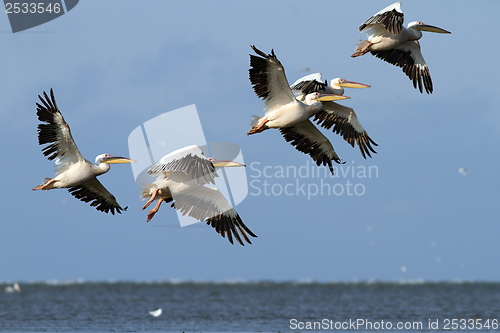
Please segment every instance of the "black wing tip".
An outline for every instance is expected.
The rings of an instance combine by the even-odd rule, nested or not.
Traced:
[[[128,210],[128,206],[126,206],[122,208],[120,207],[116,207],[116,212],[120,214],[122,214],[122,210],[124,212]]]
[[[52,88],[50,90],[50,98],[44,90],[43,97],[40,95],[37,96],[42,104],[36,102],[37,110],[37,114],[39,121],[44,122],[50,124],[54,124],[54,118],[53,118],[56,113],[60,114]],[[40,125],[39,128],[40,130]]]
[[[53,90],[53,88],[50,88],[50,98],[46,91],[43,91],[43,97],[40,95],[38,95],[39,100],[48,108],[52,108],[57,109],[57,106],[54,93]],[[37,104],[36,102],[37,106],[42,107],[38,102]]]
[[[308,82],[303,86],[302,93],[305,95],[307,95],[311,93],[318,92],[321,90],[325,91],[325,86],[326,88],[327,84],[324,84],[315,80],[312,80]]]
[[[243,222],[238,214],[235,216],[229,216],[226,212],[210,218],[206,220],[207,225],[211,225],[215,230],[218,233],[225,239],[227,235],[227,238],[230,243],[234,245],[233,236],[241,246],[245,246],[245,242],[249,244],[253,244],[247,235],[247,234],[253,237],[257,237]]]
[[[273,50],[271,50],[271,54],[267,54],[262,51],[258,49],[253,45],[251,45],[252,49],[258,54],[256,55],[250,54],[250,61],[249,78],[253,89],[256,95],[264,100],[268,100],[269,96],[268,77],[269,73],[268,71],[268,67],[271,62],[279,62]]]
[[[265,58],[272,58],[270,57],[276,58],[276,56],[274,50],[275,49],[272,49],[270,54],[266,54],[266,53],[260,50],[254,45],[250,45],[253,50],[259,55]],[[251,56],[253,56],[252,54]]]
[[[423,67],[418,67],[415,63],[410,51],[404,51],[397,49],[390,49],[392,50],[374,51],[370,51],[371,54],[389,63],[401,68],[401,69],[412,82],[415,89],[418,89],[421,94],[425,92],[430,95],[433,91],[433,85],[429,69],[426,65]]]
[[[399,34],[401,33],[404,20],[404,14],[396,10],[396,8],[391,9],[393,10],[388,11],[378,14],[374,15],[367,20],[362,24],[358,28],[361,33],[368,25],[375,24],[380,24],[389,32],[395,34]]]
[[[104,198],[84,187],[80,186],[76,186],[74,187],[68,188],[68,192],[76,198],[86,203],[89,203],[91,207],[95,207],[95,209],[101,212],[105,213],[115,215],[115,212],[121,214],[123,210],[127,212],[128,206],[123,208],[119,205],[115,205],[106,201]]]
[[[357,143],[363,158],[367,159],[366,155],[368,155],[368,157],[372,158],[371,153],[377,154],[377,151],[371,145],[378,146],[378,144],[374,142],[366,132],[358,138],[356,140]]]
[[[314,117],[314,121],[323,128],[330,129],[335,133],[341,135],[344,140],[353,147],[357,144],[364,159],[367,155],[371,158],[370,152],[377,153],[371,145],[378,146],[376,142],[372,140],[366,131],[362,132],[358,132],[352,128],[347,119],[324,111],[319,111]]]
[[[41,103],[36,103],[37,109],[36,113],[39,121],[42,122],[37,126],[38,132],[38,141],[39,145],[50,144],[42,149],[44,155],[48,157],[49,161],[55,159],[59,154],[64,155],[64,152],[59,151],[59,128],[58,130],[59,125],[55,117],[57,115],[62,118],[62,115],[58,109],[53,90],[51,87],[50,92],[50,96],[44,91],[42,95],[38,95]]]
[[[128,210],[128,206],[127,206],[123,208],[119,206],[105,205],[107,206],[100,207],[95,204],[92,203],[89,205],[93,206],[97,206],[96,209],[97,210],[104,213],[108,214],[110,213],[115,216],[115,212],[121,215],[123,210],[124,212]]]
[[[318,166],[327,166],[332,174],[333,176],[334,172],[332,161],[338,164],[343,164],[347,163],[338,157],[333,149],[334,156],[330,157],[324,152],[322,151],[317,143],[313,142],[299,133],[295,132],[294,127],[287,127],[279,129],[286,142],[289,142],[297,150],[305,154],[309,155]]]

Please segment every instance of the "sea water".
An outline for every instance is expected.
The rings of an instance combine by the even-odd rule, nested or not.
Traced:
[[[387,283],[377,282],[336,283],[290,282],[92,282],[75,281],[69,282],[21,283],[21,292],[3,292],[9,284],[0,284],[0,332],[311,332],[334,331],[367,332],[448,332],[499,331],[500,309],[500,283],[458,282],[446,283],[402,282]],[[154,317],[148,313],[159,308],[163,310],[160,316]]]

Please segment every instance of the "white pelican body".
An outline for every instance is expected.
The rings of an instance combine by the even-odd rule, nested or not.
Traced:
[[[46,178],[44,183],[32,189],[35,190],[48,190],[58,188],[68,188],[70,193],[77,198],[85,202],[91,202],[91,206],[95,206],[97,210],[107,213],[119,213],[127,208],[122,208],[116,201],[115,197],[98,181],[96,177],[107,172],[110,168],[111,163],[130,163],[135,161],[126,158],[102,154],[96,157],[95,165],[83,158],[72,137],[69,126],[65,121],[57,106],[52,89],[50,99],[44,91],[44,100],[40,95],[39,97],[43,105],[37,103],[37,114],[39,120],[47,124],[38,124],[38,140],[40,145],[50,144],[42,149],[43,153],[50,160],[55,160],[56,166],[56,176],[52,178]]]
[[[404,14],[401,9],[401,3],[397,2],[380,11],[371,17],[358,28],[361,32],[366,31],[368,39],[359,43],[355,53],[351,57],[355,57],[366,54],[368,52],[381,59],[402,68],[403,72],[413,81],[413,86],[423,92],[423,87],[427,93],[432,93],[433,88],[429,70],[420,50],[420,45],[418,41],[422,36],[422,31],[426,31],[438,33],[450,33],[449,31],[417,21],[412,22],[408,24],[407,28],[403,27]]]
[[[290,87],[292,90],[301,92],[305,87],[309,86],[312,91],[328,94],[343,95],[344,93],[344,87],[351,88],[367,88],[371,86],[356,82],[348,81],[342,78],[335,78],[330,80],[330,84],[327,83],[327,79],[323,82],[321,73],[313,73],[300,78],[293,83]],[[310,85],[314,85],[311,87]]]
[[[269,128],[281,128],[293,126],[308,120],[312,116],[321,110],[322,106],[321,102],[315,101],[320,97],[320,93],[312,93],[305,96],[304,101],[293,98],[293,100],[286,104],[276,108],[268,108],[264,109],[265,117],[254,116],[254,122],[250,125],[254,128],[247,134],[252,134],[257,133]]]
[[[311,156],[317,165],[327,165],[333,174],[332,160],[337,163],[341,163],[330,142],[308,119],[322,109],[322,101],[331,101],[349,98],[338,95],[330,95],[313,92],[304,97],[304,102],[297,100],[290,88],[282,65],[275,55],[273,50],[269,55],[252,46],[253,50],[260,56],[250,55],[250,66],[249,75],[255,94],[264,100],[265,108],[265,117],[253,116],[251,128],[247,135],[258,133],[270,128],[279,128],[286,141],[291,143],[298,150]]]
[[[187,215],[210,225],[223,237],[227,236],[229,241],[233,244],[233,236],[243,246],[242,237],[247,243],[252,244],[246,233],[253,237],[257,237],[243,222],[238,214],[227,201],[218,189],[205,185],[211,183],[215,184],[214,180],[217,175],[215,167],[222,167],[245,166],[236,162],[219,160],[205,157],[199,146],[191,145],[177,150],[164,156],[148,170],[148,174],[158,176],[154,183],[144,185],[141,191],[141,197],[148,200],[142,209],[147,208],[153,201],[157,199],[156,207],[149,211],[147,221],[150,221],[159,209],[162,202],[173,202],[172,207],[180,211],[183,215]]]
[[[107,172],[110,168],[109,163],[102,163],[100,159],[106,155],[104,154],[96,158],[96,165],[93,164],[86,160],[79,161],[71,165],[71,167],[62,172],[58,174],[54,177],[54,181],[44,187],[43,190],[47,190],[55,188],[68,188],[79,185],[96,177]]]

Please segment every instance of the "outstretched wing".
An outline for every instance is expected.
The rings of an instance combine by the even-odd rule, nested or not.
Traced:
[[[319,125],[327,129],[332,129],[332,131],[340,135],[353,147],[356,142],[362,155],[366,160],[366,155],[371,156],[370,151],[376,153],[372,145],[378,146],[369,136],[357,119],[355,111],[351,108],[343,106],[334,102],[323,102],[323,107],[321,111],[315,114],[314,119]]]
[[[302,152],[311,156],[318,166],[323,165],[328,166],[332,174],[334,174],[333,166],[331,161],[341,164],[342,162],[336,153],[331,143],[308,119],[291,127],[281,128],[280,131],[286,141],[291,143],[297,150]]]
[[[238,214],[228,203],[220,191],[214,188],[206,186],[200,186],[195,189],[187,193],[177,194],[173,193],[173,197],[174,201],[172,206],[184,215],[187,215],[201,221],[206,221],[207,224],[212,226],[222,237],[227,237],[230,243],[233,244],[233,237],[237,240],[239,244],[244,245],[242,238],[248,243],[252,244],[248,236],[257,237],[243,222]]]
[[[379,51],[369,51],[375,56],[385,61],[402,68],[402,70],[413,82],[414,87],[419,89],[422,94],[423,88],[425,88],[426,93],[433,93],[433,86],[429,69],[420,51],[420,46],[418,41],[408,41],[394,49]]]
[[[44,97],[38,96],[42,104],[37,103],[37,115],[39,120],[44,123],[38,125],[38,140],[40,145],[49,144],[42,149],[43,153],[50,160],[55,160],[56,166],[56,170],[58,174],[64,171],[73,164],[84,161],[84,159],[74,141],[69,126],[65,121],[60,111],[57,106],[53,91],[51,88],[49,97],[46,92],[43,93]]]
[[[116,210],[117,213],[121,213],[122,210],[126,210],[127,207],[123,208],[118,204],[114,196],[95,178],[92,179],[77,186],[69,188],[68,191],[76,198],[84,202],[90,202],[90,206],[96,207],[97,210],[103,212],[107,213],[111,212],[114,216]]]
[[[303,94],[307,95],[308,93],[313,92],[325,91],[325,87],[328,86],[326,81],[323,82],[321,79],[322,77],[321,73],[314,73],[303,77],[294,82],[290,87],[293,91],[299,91]],[[306,87],[308,88],[307,92],[303,91]]]
[[[148,170],[148,175],[157,175],[161,173],[176,172],[182,172],[188,176],[198,184],[201,185],[211,183],[215,185],[214,178],[218,176],[213,164],[203,153],[200,147],[196,145],[192,145],[177,150],[164,156],[154,165]]]
[[[402,29],[404,19],[404,15],[401,8],[401,2],[397,2],[378,12],[367,20],[359,27],[359,31],[363,31],[371,28],[375,25],[381,25],[386,30],[390,33],[396,34],[400,34]]]
[[[252,49],[260,56],[250,55],[250,62],[249,77],[255,93],[258,97],[263,99],[267,109],[274,109],[291,102],[295,102],[295,98],[289,86],[285,73],[284,68],[272,50],[270,54],[266,54],[252,45]]]

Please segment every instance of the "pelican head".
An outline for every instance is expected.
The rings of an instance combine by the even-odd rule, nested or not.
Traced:
[[[114,156],[107,154],[101,154],[96,157],[95,164],[98,165],[102,163],[113,164],[126,163],[130,163],[137,162],[128,158],[115,156]]]
[[[452,33],[444,29],[434,26],[425,24],[419,21],[413,21],[415,22],[411,22],[408,24],[408,28],[412,28],[420,31],[424,31],[438,33],[445,33],[450,34]]]
[[[341,95],[329,94],[323,94],[317,92],[310,94],[312,96],[310,96],[312,100],[323,102],[324,101],[333,101],[337,100],[350,99],[350,97],[345,96]]]
[[[245,167],[246,165],[233,161],[217,159],[215,158],[210,158],[210,160],[214,166],[215,167],[241,167],[241,166]]]
[[[331,83],[329,84],[333,87],[337,86],[341,87],[354,88],[367,88],[372,86],[356,82],[348,81],[342,78],[337,78],[330,81]]]

